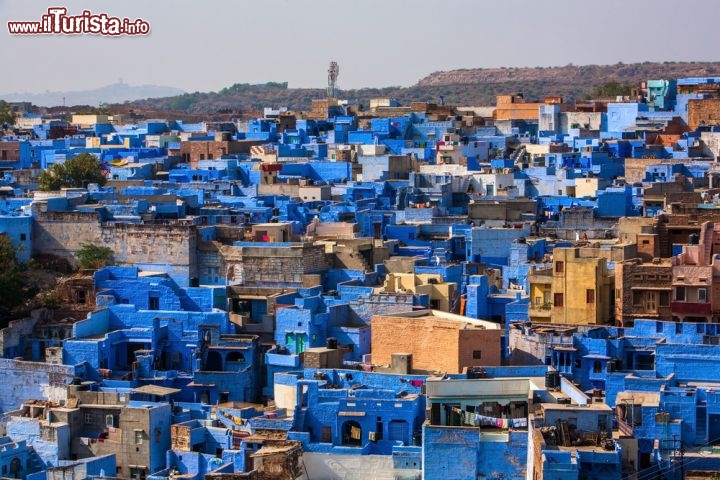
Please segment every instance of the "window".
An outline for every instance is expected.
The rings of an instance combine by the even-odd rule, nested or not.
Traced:
[[[670,302],[669,297],[670,299],[669,292],[665,291],[662,292],[660,292],[659,299],[659,304],[661,307],[664,306],[669,306]]]
[[[538,305],[542,305],[542,297],[538,296],[536,297],[535,298],[535,304]]]
[[[148,308],[150,310],[159,310],[159,297],[151,296],[153,297],[149,297],[149,301]]]
[[[633,291],[633,304],[634,306],[638,306],[642,304],[642,292],[638,291]]]
[[[135,430],[134,434],[135,436],[135,444],[138,445],[142,444],[144,435],[142,430]]]
[[[79,304],[85,304],[86,302],[86,291],[84,290],[78,290],[74,293],[76,293],[76,303]]]
[[[675,300],[678,301],[685,301],[685,287],[676,287],[675,292]]]
[[[701,303],[707,303],[707,288],[699,288],[698,291],[698,302]]]
[[[27,238],[26,234],[25,233],[21,233],[20,235],[20,239],[21,241],[25,241]]]
[[[481,359],[481,351],[479,350],[474,350],[473,353],[473,359],[477,360],[480,359]]]
[[[586,289],[586,303],[589,304],[594,304],[595,302],[595,290],[593,289]]]
[[[93,415],[90,413],[85,413],[84,418],[84,423],[87,425],[93,424]]]
[[[145,468],[135,467],[130,467],[130,478],[134,480],[145,480],[146,476],[146,470]],[[118,469],[119,471],[119,466]]]
[[[645,312],[656,312],[657,310],[656,292],[652,291],[645,292]]]
[[[563,273],[564,271],[564,262],[562,261],[557,261],[555,264],[555,272],[558,273]]]
[[[555,293],[554,298],[554,306],[558,307],[562,307],[564,302],[564,297],[563,293]]]

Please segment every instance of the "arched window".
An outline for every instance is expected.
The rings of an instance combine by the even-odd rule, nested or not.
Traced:
[[[233,351],[227,354],[226,358],[226,362],[236,362],[241,363],[245,361],[245,357],[244,356],[241,352]]]
[[[18,458],[14,458],[10,463],[9,472],[13,477],[17,476],[21,471],[22,470],[22,466],[21,462]]]
[[[205,362],[205,366],[204,371],[223,371],[222,364],[222,357],[220,353],[216,351],[212,350],[207,353],[207,357]]]

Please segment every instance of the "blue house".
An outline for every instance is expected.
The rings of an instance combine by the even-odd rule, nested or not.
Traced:
[[[13,248],[16,249],[16,258],[18,262],[23,263],[30,259],[32,251],[32,216],[22,214],[19,212],[13,212],[13,214],[4,214],[0,213],[0,234],[5,235],[10,239]]]
[[[87,363],[91,377],[129,388],[145,384],[154,384],[183,389],[176,399],[194,402],[209,403],[219,401],[256,401],[260,391],[260,367],[258,337],[250,335],[235,335],[235,326],[230,324],[227,312],[216,308],[225,305],[224,288],[195,288],[181,289],[165,275],[139,276],[137,269],[129,267],[108,267],[95,273],[98,307],[105,307],[90,314],[87,319],[76,323],[71,338],[65,340],[63,346],[63,362],[70,365]]]
[[[13,441],[9,436],[4,436],[0,438],[0,473],[3,477],[8,478],[26,479],[42,469],[43,465],[37,455],[25,440]]]
[[[288,434],[288,438],[302,441],[304,451],[326,453],[391,455],[394,447],[411,446],[418,442],[425,409],[424,397],[420,394],[425,378],[420,376],[371,373],[353,370],[306,369],[302,372],[280,373],[275,375],[275,396],[277,405],[294,409],[293,430]]]

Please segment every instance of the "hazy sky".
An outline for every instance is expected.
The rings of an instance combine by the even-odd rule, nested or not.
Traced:
[[[720,61],[720,7],[717,0],[359,0],[63,0],[0,0],[2,27],[0,34],[0,93],[89,89],[117,82],[166,85],[190,91],[217,90],[235,83],[288,82],[291,87],[325,87],[329,60],[340,63],[339,88],[409,86],[433,71],[461,68],[504,66],[549,66],[648,61]],[[70,14],[80,14],[84,9],[121,17],[142,18],[151,24],[151,33],[144,37],[61,36],[57,35],[27,36],[9,35],[5,22],[23,20],[38,21],[50,6],[66,6]]]

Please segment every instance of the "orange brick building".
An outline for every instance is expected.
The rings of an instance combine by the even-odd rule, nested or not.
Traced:
[[[433,310],[427,310],[405,314],[377,315],[372,317],[371,350],[373,363],[377,365],[390,365],[392,353],[412,353],[412,370],[416,372],[428,372],[439,371],[449,373],[461,373],[464,368],[474,366],[499,366],[501,362],[501,338],[502,330],[498,324]]]

